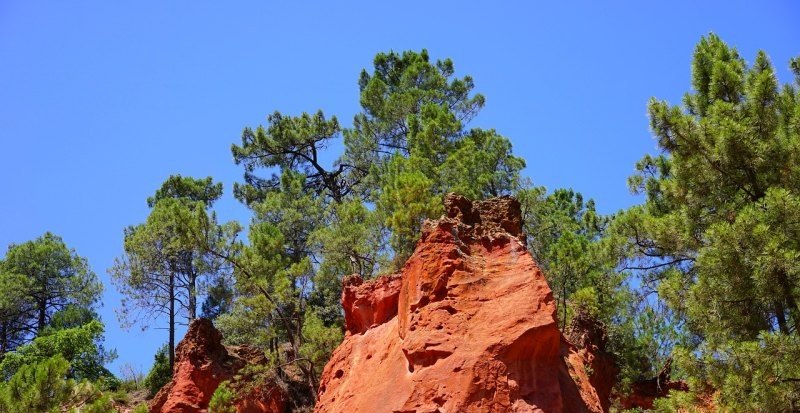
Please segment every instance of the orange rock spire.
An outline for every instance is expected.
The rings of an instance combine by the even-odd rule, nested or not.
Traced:
[[[470,412],[601,412],[608,408],[608,393],[599,394],[591,383],[599,381],[584,368],[597,360],[588,350],[581,350],[564,340],[557,326],[553,296],[541,272],[527,250],[522,232],[520,206],[513,198],[505,197],[473,202],[452,194],[445,198],[446,217],[426,222],[416,249],[399,274],[364,282],[356,277],[346,278],[343,296],[347,333],[345,340],[335,351],[322,376],[316,412],[395,412],[399,413]]]

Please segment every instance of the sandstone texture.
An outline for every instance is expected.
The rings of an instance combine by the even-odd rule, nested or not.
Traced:
[[[567,398],[565,402],[566,411],[580,411],[584,409],[580,402],[587,403],[587,410],[596,412],[609,410],[611,403],[612,392],[619,371],[614,357],[606,351],[607,339],[605,326],[600,323],[592,317],[584,313],[578,313],[572,320],[565,334],[567,338],[562,341],[562,355],[565,359],[569,372],[569,376],[578,388],[581,395],[580,400]],[[567,380],[562,374],[561,380]]]
[[[572,331],[581,342],[571,343],[562,336],[557,326],[553,296],[541,272],[526,249],[519,203],[509,196],[474,203],[455,194],[445,197],[446,216],[424,224],[420,240],[415,251],[398,274],[365,282],[356,276],[346,278],[342,297],[347,330],[345,340],[334,352],[323,373],[315,411],[320,413],[347,412],[441,413],[448,412],[603,412],[608,408],[608,394],[614,382],[613,363],[608,364],[600,345],[594,344],[591,331],[577,325]]]
[[[221,333],[215,329],[211,321],[206,319],[196,319],[190,325],[184,338],[177,346],[172,381],[162,388],[150,403],[150,413],[207,413],[210,399],[221,382],[232,379],[240,370],[249,364],[263,365],[268,362],[262,351],[245,346],[237,347],[223,347]],[[252,387],[245,395],[236,400],[237,413],[283,413],[286,409],[287,394],[280,386],[267,384]]]

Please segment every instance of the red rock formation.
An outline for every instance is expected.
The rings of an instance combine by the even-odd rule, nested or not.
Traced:
[[[420,241],[399,276],[384,277],[367,282],[351,278],[346,281],[343,295],[347,332],[344,342],[335,350],[322,375],[316,412],[375,412],[418,413],[429,412],[601,412],[607,404],[605,390],[598,392],[593,385],[598,380],[583,367],[592,364],[589,353],[564,341],[557,327],[552,293],[539,269],[526,249],[521,229],[520,205],[516,200],[506,197],[473,203],[460,196],[448,195],[445,200],[446,217],[425,223]]]
[[[611,394],[616,381],[615,379],[619,371],[614,358],[610,353],[606,352],[607,338],[605,326],[586,313],[578,313],[572,320],[566,332],[566,338],[562,343],[562,354],[565,359],[569,372],[569,376],[580,389],[579,393],[593,396],[580,398],[586,403],[600,403],[593,406],[588,410],[595,411],[608,411],[611,403]],[[574,407],[565,409],[567,411],[579,410]],[[562,379],[568,377],[562,375]]]
[[[345,327],[348,332],[362,333],[374,326],[382,324],[389,320],[397,314],[397,309],[401,278],[396,273],[395,275],[383,276],[376,279],[366,285],[358,274],[345,278],[342,299],[343,307],[349,310],[345,312]]]
[[[190,325],[186,334],[177,347],[172,381],[163,387],[150,403],[150,413],[206,413],[212,395],[222,381],[231,379],[241,369],[249,364],[264,364],[268,361],[262,352],[246,346],[227,348],[221,344],[222,334],[213,327],[212,321],[205,319],[196,319]],[[244,397],[236,401],[237,413],[281,413],[285,411],[286,396],[283,390],[276,385],[268,385],[254,388]]]

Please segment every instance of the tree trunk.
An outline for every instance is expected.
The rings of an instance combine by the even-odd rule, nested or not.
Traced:
[[[308,384],[313,395],[315,400],[318,400],[318,395],[317,390],[319,386],[317,382],[316,375],[314,371],[314,367],[312,362],[308,361],[308,366],[303,366],[304,363],[299,363],[299,366],[303,372],[307,379]]]
[[[786,319],[784,306],[780,301],[776,301],[775,306],[776,317],[778,325],[780,332],[784,334],[788,334],[789,332]]]
[[[798,305],[792,294],[790,292],[786,294],[788,298],[787,301],[790,308],[790,315],[792,319],[795,333],[800,333],[800,308],[798,308]]]
[[[564,290],[562,294],[562,315],[561,326],[561,330],[562,334],[564,332],[566,327],[567,313],[567,309],[566,288],[564,288]]]
[[[785,271],[781,271],[778,275],[778,281],[782,289],[783,296],[788,307],[789,315],[791,316],[795,333],[800,333],[800,308],[794,296],[793,286],[789,280]]]
[[[37,303],[38,307],[37,335],[40,335],[44,328],[46,324],[46,304],[47,304],[45,300],[39,299]]]
[[[0,329],[0,358],[6,353],[8,346],[8,321],[3,321],[2,324],[2,329]]]
[[[188,317],[190,322],[196,318],[197,298],[196,288],[197,278],[193,271],[190,275],[189,293],[188,302]]]
[[[174,274],[170,274],[169,289],[169,328],[169,351],[168,349],[169,357],[169,364],[171,375],[173,373],[175,354],[175,283],[175,278]]]
[[[566,330],[567,308],[567,283],[566,278],[562,285],[561,302],[562,316],[560,321],[561,327],[560,329],[562,333]]]

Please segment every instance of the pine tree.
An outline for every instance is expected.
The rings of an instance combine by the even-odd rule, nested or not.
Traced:
[[[164,316],[168,317],[170,367],[174,365],[175,329],[180,317],[185,318],[187,324],[197,316],[201,281],[223,276],[228,262],[216,255],[232,247],[238,228],[236,224],[224,225],[217,224],[215,215],[207,211],[222,194],[222,184],[214,184],[211,178],[199,179],[177,176],[171,176],[148,202],[152,209],[145,223],[127,228],[124,242],[125,254],[117,259],[109,271],[115,284],[124,297],[118,313],[122,323],[127,326]]]
[[[644,157],[637,165],[638,173],[630,181],[632,188],[648,197],[645,205],[625,212],[614,222],[614,232],[627,241],[628,267],[640,273],[643,288],[655,291],[668,306],[666,312],[684,335],[675,351],[685,372],[698,383],[709,382],[720,390],[719,405],[733,410],[794,411],[800,408],[800,306],[800,279],[796,264],[800,251],[797,210],[800,200],[800,94],[800,67],[796,58],[791,63],[796,83],[780,86],[767,54],[760,51],[750,65],[736,51],[713,34],[703,38],[695,49],[692,67],[692,90],[684,96],[682,108],[652,99],[648,109],[652,129],[664,154]]]
[[[56,356],[39,363],[23,365],[7,382],[0,383],[0,411],[11,413],[46,412],[53,412],[60,411],[61,404],[67,400],[71,394],[74,387],[74,381],[67,379],[66,375],[69,369],[69,364],[62,356]]]
[[[116,352],[106,350],[102,344],[103,340],[104,326],[99,320],[93,318],[80,325],[68,328],[48,328],[43,334],[12,352],[7,353],[0,363],[0,376],[8,380],[25,366],[40,363],[52,357],[62,357],[71,364],[67,375],[71,378],[78,380],[86,379],[91,381],[114,377],[104,366],[116,358]]]
[[[0,330],[2,334],[0,341],[4,350],[8,351],[42,333],[49,323],[55,313],[73,305],[84,308],[91,308],[100,297],[102,285],[90,268],[86,259],[79,256],[74,250],[70,250],[60,237],[48,232],[35,240],[9,246],[4,260],[0,262],[0,305]]]
[[[396,268],[410,255],[424,219],[437,217],[442,212],[441,197],[454,189],[476,198],[510,194],[517,188],[524,161],[513,155],[510,142],[493,130],[470,129],[466,127],[485,102],[483,96],[474,93],[471,77],[457,78],[450,59],[431,62],[427,52],[378,53],[372,71],[363,70],[359,82],[362,110],[355,116],[353,128],[343,128],[335,117],[326,117],[321,111],[291,116],[277,112],[268,116],[266,125],[243,129],[241,144],[231,147],[235,162],[244,168],[244,182],[235,186],[235,196],[254,212],[247,243],[236,257],[231,256],[236,280],[236,297],[230,312],[219,317],[216,321],[229,343],[256,343],[271,349],[275,358],[285,357],[275,351],[284,342],[292,348],[290,359],[281,361],[299,366],[311,390],[326,358],[342,337],[342,317],[339,305],[342,276],[354,273],[366,278]],[[330,149],[338,140],[344,141],[344,153],[331,156]]]
[[[610,219],[597,214],[593,200],[584,201],[582,195],[571,190],[558,189],[548,195],[544,187],[527,187],[517,192],[523,211],[524,228],[526,232],[530,251],[547,278],[557,304],[559,321],[562,331],[566,328],[573,314],[582,311],[610,324],[619,310],[618,294],[624,278],[615,272],[615,263],[602,257],[601,241]]]

